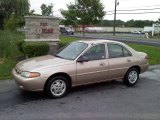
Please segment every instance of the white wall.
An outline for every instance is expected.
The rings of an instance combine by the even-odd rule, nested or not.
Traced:
[[[143,31],[144,29],[145,28],[141,28],[127,27],[116,27],[115,30],[116,28],[116,32],[126,32],[139,31]],[[100,30],[104,32],[113,32],[113,27],[85,27],[92,30],[95,29],[93,30],[97,29],[97,31]],[[82,28],[80,27],[75,29],[77,30],[75,31],[82,31]]]

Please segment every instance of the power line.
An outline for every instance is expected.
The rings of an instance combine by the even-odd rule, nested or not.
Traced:
[[[160,12],[142,12],[140,13],[116,13],[119,14],[145,14],[156,13],[160,13]]]
[[[129,7],[131,8],[125,8],[128,9],[135,9],[144,8],[148,7],[146,8],[151,7],[159,7],[160,5],[150,5],[148,6],[144,6],[132,7],[133,8]]]
[[[153,8],[149,9],[137,9],[125,10],[116,10],[119,11],[136,11],[149,10],[155,10],[160,9],[160,8]]]
[[[160,7],[160,5],[149,5],[151,6],[142,6],[129,8],[125,8],[124,10],[128,10],[137,9],[145,9],[147,7],[148,10],[149,9],[155,9],[153,8],[152,7]],[[114,12],[114,10],[110,10],[112,11],[106,11],[109,12]],[[150,7],[152,8],[148,8],[149,7]],[[122,8],[122,10],[123,10],[123,9]]]
[[[148,9],[121,9],[116,11],[139,11],[152,10],[156,10],[160,9],[160,8],[152,8]],[[109,12],[115,12],[113,11],[106,11]]]
[[[156,13],[160,13],[160,12],[142,12],[140,13],[116,13],[119,14],[147,14]],[[110,13],[112,14],[105,14],[108,15],[114,15],[114,13]]]

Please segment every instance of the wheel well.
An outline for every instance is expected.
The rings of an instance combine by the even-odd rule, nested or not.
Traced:
[[[65,77],[68,81],[71,88],[72,83],[72,79],[71,78],[68,74],[60,72],[61,73],[56,73],[50,76],[45,83],[44,87],[44,91],[47,84],[50,80],[52,78],[57,76],[61,76]]]
[[[134,68],[136,68],[140,74],[141,72],[141,68],[138,66],[133,66],[129,69]]]

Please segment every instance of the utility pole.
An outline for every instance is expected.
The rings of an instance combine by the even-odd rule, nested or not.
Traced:
[[[114,23],[113,32],[113,36],[115,36],[115,31],[116,19],[116,15],[117,7],[119,4],[118,0],[115,0],[115,5],[114,18]]]

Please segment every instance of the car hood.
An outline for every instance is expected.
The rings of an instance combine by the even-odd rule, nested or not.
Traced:
[[[28,59],[20,62],[16,65],[16,69],[18,69],[22,71],[31,71],[37,69],[41,69],[51,67],[58,66],[66,64],[69,64],[73,62],[72,60],[68,60],[52,56],[53,55],[48,55],[44,56],[38,57]]]

